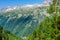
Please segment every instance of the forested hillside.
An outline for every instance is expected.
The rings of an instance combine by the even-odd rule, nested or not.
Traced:
[[[0,29],[0,40],[23,40],[21,39],[26,40],[60,40],[60,0],[51,0],[51,3],[47,5],[46,6],[43,2],[44,5],[41,6],[41,4],[34,5],[30,6],[32,5],[25,5],[21,7],[17,6],[13,7],[7,7],[0,10],[0,26],[1,24]]]
[[[52,0],[52,4],[51,2],[49,9],[46,11],[51,15],[49,17],[45,17],[45,20],[43,21],[40,20],[41,22],[39,26],[38,25],[37,29],[36,29],[31,33],[33,34],[28,35],[26,39],[27,40],[60,40],[60,0]]]
[[[39,5],[35,7],[24,7],[26,6],[22,7],[19,7],[19,9],[11,10],[8,9],[13,9],[15,7],[11,8],[13,7],[7,7],[7,8],[0,11],[0,25],[4,27],[3,28],[10,31],[14,34],[18,36],[24,37],[25,36],[31,33],[32,33],[33,30],[39,25],[40,21],[40,20],[44,20],[45,15],[46,16],[48,16],[50,15],[46,13],[46,11],[48,8],[48,6],[42,6],[40,7]],[[9,11],[6,11],[7,10]]]

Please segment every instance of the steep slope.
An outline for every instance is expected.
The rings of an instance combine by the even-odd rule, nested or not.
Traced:
[[[46,10],[48,7],[49,6],[44,6],[42,7],[21,7],[18,9],[6,11],[1,11],[0,14],[0,25],[2,25],[4,29],[8,30],[17,35],[18,36],[25,36],[29,34],[39,25],[41,19],[42,20],[43,20],[45,16],[49,16],[49,14],[47,14]]]

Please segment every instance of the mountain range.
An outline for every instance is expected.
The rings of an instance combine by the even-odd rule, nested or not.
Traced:
[[[37,29],[37,27],[40,23],[41,19],[42,20],[42,22],[47,15],[47,17],[51,15],[47,14],[46,10],[48,9],[48,5],[46,6],[41,6],[38,4],[36,5],[26,5],[21,7],[19,6],[10,7],[2,8],[0,11],[0,25],[6,30],[8,30],[14,34],[18,36],[24,37],[25,36],[31,33],[32,33],[32,32],[36,27]]]

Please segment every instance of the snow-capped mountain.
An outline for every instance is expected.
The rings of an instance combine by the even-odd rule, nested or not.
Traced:
[[[19,6],[12,6],[14,7],[7,6],[9,7],[2,8],[1,11],[5,11],[5,12],[9,11],[16,10],[20,8]]]
[[[32,4],[28,4],[21,6],[12,6],[14,7],[9,6],[1,9],[0,11],[5,11],[6,12],[19,9],[22,8],[34,8],[41,7],[45,7],[49,6],[49,2],[46,1],[46,0],[41,4],[34,4],[30,5]]]
[[[45,17],[49,17],[51,15],[47,14],[47,12],[46,11],[49,6],[50,5],[45,2],[41,3],[43,4],[38,4],[28,5],[30,4],[22,6],[21,6],[7,7],[0,10],[0,25],[4,27],[3,28],[10,31],[14,34],[18,35],[19,36],[25,36],[31,33],[32,33],[32,32],[39,24],[41,19],[43,22],[44,18]]]

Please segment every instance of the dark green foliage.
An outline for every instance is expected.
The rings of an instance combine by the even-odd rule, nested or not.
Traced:
[[[57,1],[58,0],[53,0],[53,4],[51,4],[48,10],[48,13],[50,13],[50,16],[49,17],[45,17],[45,20],[40,23],[40,26],[37,27],[37,29],[35,29],[33,33],[28,36],[27,36],[26,40],[56,40],[60,40],[60,8],[59,10],[60,5],[59,7],[60,4],[57,5],[58,2],[59,4],[59,0]],[[59,6],[58,8],[56,7]],[[54,14],[54,12],[55,12],[55,13]],[[52,15],[51,16],[51,14],[52,14]],[[33,38],[34,39],[32,39],[32,38]]]
[[[52,18],[47,17],[46,16],[45,21],[41,22],[39,27],[36,29],[34,31],[31,35],[27,36],[28,39],[26,40],[30,39],[28,40],[59,40],[60,38],[59,34],[60,36],[60,18],[59,20],[60,16],[56,15],[59,16],[57,18],[57,22],[56,20],[55,16],[56,18],[55,13],[53,17],[52,15]],[[57,29],[56,30],[56,28],[57,28]]]
[[[51,13],[55,12],[55,7],[56,6],[52,5],[48,8],[50,9],[47,9],[47,12],[51,14]]]
[[[0,40],[2,40],[2,29],[3,29],[0,25]]]
[[[60,34],[58,34],[56,38],[56,40],[60,40]]]
[[[52,0],[52,5],[51,3],[49,9],[47,9],[47,12],[50,13],[50,14],[55,12],[55,13],[59,12],[60,8],[60,0]]]
[[[2,29],[4,28],[0,26],[0,40],[23,40],[19,37],[17,37],[14,35],[9,31]]]

